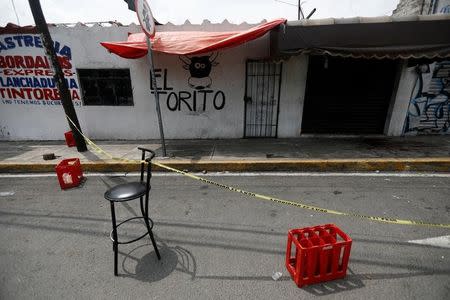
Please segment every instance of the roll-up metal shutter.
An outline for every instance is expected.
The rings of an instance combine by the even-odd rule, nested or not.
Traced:
[[[374,60],[345,58],[321,56],[310,56],[302,124],[302,133],[327,134],[382,134],[384,129],[388,109],[392,96],[396,72],[396,61],[390,60]]]

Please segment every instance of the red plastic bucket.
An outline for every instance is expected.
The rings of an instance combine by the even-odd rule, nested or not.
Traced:
[[[305,228],[289,230],[288,235],[286,258],[286,267],[292,278],[298,287],[311,284],[338,279],[346,276],[352,242],[351,238],[342,231],[334,224],[328,224]]]

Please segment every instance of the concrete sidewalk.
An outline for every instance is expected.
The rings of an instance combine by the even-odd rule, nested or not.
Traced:
[[[115,157],[127,159],[140,159],[140,153],[136,147],[141,146],[156,150],[158,161],[176,168],[192,171],[352,171],[427,171],[450,172],[450,136],[420,136],[416,137],[311,137],[292,139],[244,139],[222,140],[166,140],[168,157],[161,158],[162,149],[159,140],[129,141],[94,141],[103,149]],[[91,149],[87,152],[79,153],[75,147],[68,148],[63,141],[38,141],[16,142],[2,141],[0,145],[0,172],[53,172],[56,164],[63,159],[75,157],[80,158],[84,171],[106,172],[111,171],[136,171],[139,167],[135,164],[111,160]],[[42,155],[47,153],[54,153],[57,159],[45,161]],[[155,171],[161,171],[156,166]]]

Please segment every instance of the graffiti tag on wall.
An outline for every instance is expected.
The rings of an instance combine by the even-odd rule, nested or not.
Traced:
[[[215,61],[217,58],[217,54],[213,55],[193,57],[181,56],[179,57],[183,64],[183,69],[188,70],[190,75],[187,81],[190,90],[184,90],[174,91],[174,88],[168,85],[168,69],[155,69],[155,77],[160,78],[162,82],[162,86],[158,85],[158,92],[163,102],[164,100],[169,111],[175,111],[204,112],[211,109],[216,110],[222,110],[225,106],[226,99],[224,91],[210,89],[212,82],[210,75],[212,68],[219,63]],[[155,94],[155,88],[152,83],[151,88],[151,93]]]
[[[194,57],[190,58],[186,56],[179,56],[180,60],[184,63],[182,67],[186,70],[189,70],[190,74],[188,81],[189,86],[198,90],[204,89],[210,87],[212,83],[211,77],[209,76],[213,66],[219,65],[215,60],[217,59],[217,53],[215,56],[211,55],[207,56]]]
[[[445,5],[447,6],[442,7],[439,12],[439,13],[446,14],[450,13],[450,5]]]
[[[2,104],[41,105],[61,105],[60,96],[54,78],[51,64],[44,52],[40,35],[14,35],[12,36],[3,36],[0,40],[0,98]],[[77,80],[75,71],[71,62],[72,58],[71,48],[55,40],[54,47],[60,64],[63,71],[70,94],[75,105],[80,106],[81,102],[79,94],[79,86]],[[18,53],[12,53],[15,49]]]
[[[411,97],[406,119],[404,134],[412,133],[421,134],[443,133],[447,134],[450,133],[450,102],[449,98],[450,94],[450,61],[443,61],[435,64],[434,70],[430,73],[418,72],[417,80],[411,93],[413,96]],[[425,87],[428,82],[429,84],[428,88]]]

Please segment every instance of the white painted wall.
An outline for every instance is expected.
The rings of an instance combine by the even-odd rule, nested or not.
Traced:
[[[301,133],[301,128],[303,111],[305,94],[308,65],[308,56],[302,55],[298,56],[294,56],[283,62],[283,68],[281,89],[280,96],[280,107],[279,122],[278,137],[282,138],[295,137],[299,137]]]
[[[8,140],[55,140],[63,139],[63,133],[68,130],[67,122],[64,117],[64,112],[62,106],[7,104],[0,102],[0,127],[4,129],[0,138]],[[111,27],[107,28],[98,26],[91,27],[77,26],[73,28],[57,27],[50,28],[53,40],[71,48],[73,69],[86,67],[95,68],[128,68],[127,61],[116,56],[108,54],[98,42],[108,40],[121,40],[125,39],[130,28],[126,27]],[[110,137],[125,138],[124,131],[135,118],[132,117],[137,110],[133,107],[83,107],[76,104],[75,108],[83,128],[87,134],[92,134],[94,138]],[[31,49],[24,47],[16,48],[1,52],[0,55],[45,55],[43,49]],[[134,137],[134,131],[128,134]]]
[[[72,28],[54,27],[50,30],[53,40],[71,46],[73,68],[129,68],[132,82],[134,106],[75,106],[83,130],[87,135],[95,139],[159,139],[159,131],[153,95],[149,94],[149,66],[146,58],[132,60],[124,59],[109,53],[98,43],[102,41],[121,41],[126,40],[128,32],[140,32],[139,27],[132,25],[124,27],[104,27],[98,26],[88,27],[79,25]],[[161,95],[161,106],[166,139],[198,138],[243,138],[245,63],[247,59],[266,58],[269,51],[269,41],[267,35],[259,39],[237,47],[220,51],[217,59],[218,65],[212,69],[210,76],[212,81],[211,90],[224,92],[226,104],[221,110],[213,109],[211,96],[207,101],[205,110],[191,111],[182,105],[180,111],[169,111],[165,95]],[[5,104],[0,101],[0,140],[62,140],[64,132],[69,129],[61,106]],[[184,69],[178,56],[162,54],[155,54],[155,68],[168,69],[167,83],[175,92],[193,90],[188,84],[189,72]],[[210,24],[206,23],[199,25],[186,24],[179,26],[171,25],[159,26],[157,30],[233,30],[249,28],[250,24],[233,25],[226,22],[222,24]],[[25,55],[29,49],[16,49],[1,51],[0,55]],[[280,135],[286,136],[297,130],[289,129],[290,125],[283,125]],[[283,114],[283,118],[290,117],[287,105]],[[158,86],[162,86],[163,79],[158,78]]]
[[[413,68],[408,68],[406,62],[402,69],[397,91],[396,92],[394,100],[394,104],[389,122],[389,126],[386,134],[389,136],[399,136],[403,134],[404,126],[407,113],[410,101],[411,96],[411,92],[414,87],[414,84],[417,78],[417,74]]]
[[[268,56],[268,42],[265,38],[238,47],[220,51],[216,60],[219,64],[213,68],[210,75],[212,83],[210,88],[213,92],[222,91],[226,97],[224,109],[218,110],[213,107],[212,96],[208,96],[205,111],[199,106],[203,106],[202,94],[196,93],[202,97],[197,97],[197,111],[190,111],[185,104],[181,104],[181,111],[170,111],[169,106],[173,106],[173,97],[168,106],[167,95],[161,95],[161,105],[165,131],[168,138],[182,139],[199,138],[243,138],[244,106],[245,74],[245,63],[248,58],[262,58]],[[182,91],[192,91],[188,84],[189,72],[183,69],[183,64],[177,56],[158,54],[155,58],[157,68],[168,67],[168,85],[174,88],[173,92]],[[158,78],[158,86],[161,87],[163,82],[162,78]],[[188,100],[189,105],[193,106],[193,100]]]

